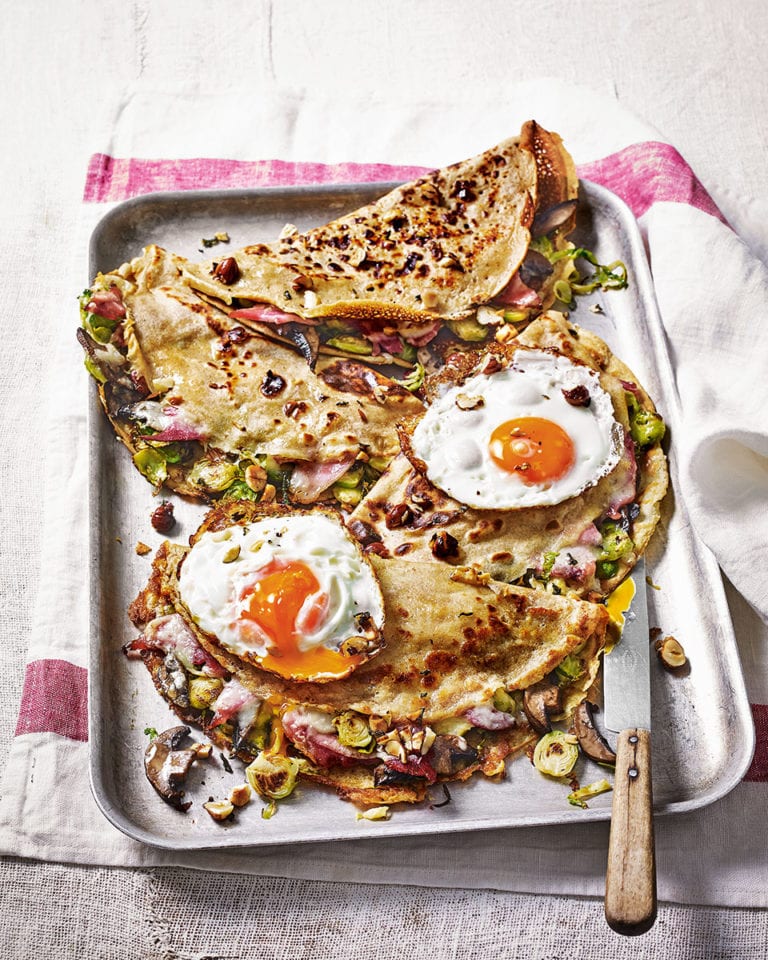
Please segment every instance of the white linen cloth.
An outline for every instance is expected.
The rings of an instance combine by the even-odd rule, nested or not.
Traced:
[[[731,592],[739,636],[765,635],[768,599],[753,571],[765,569],[768,551],[763,512],[768,493],[766,427],[757,415],[766,406],[767,347],[754,332],[768,305],[768,270],[750,250],[765,249],[766,238],[742,213],[736,218],[749,246],[717,218],[715,209],[699,196],[699,204],[655,199],[641,217],[686,427],[675,439],[683,466],[681,482],[694,524],[750,607]],[[21,726],[5,769],[0,810],[0,852],[75,863],[129,865],[180,864],[199,868],[280,876],[599,895],[603,890],[607,825],[514,830],[436,838],[303,845],[300,850],[266,849],[224,853],[172,854],[142,846],[118,833],[98,812],[87,788],[87,742],[52,732],[25,732]],[[510,87],[494,98],[468,87],[463,103],[414,102],[405,106],[324,102],[310,93],[284,95],[274,89],[249,102],[248,122],[244,126],[237,96],[134,93],[118,110],[111,142],[92,146],[115,158],[197,158],[211,155],[210,129],[217,129],[216,155],[227,159],[406,164],[431,168],[472,154],[513,133],[530,116],[561,133],[579,165],[588,165],[636,144],[663,141],[663,136],[606,98],[580,90],[578,112],[573,110],[573,89],[552,81]],[[83,669],[86,662],[87,604],[83,573],[87,565],[85,380],[74,338],[74,300],[61,303],[62,316],[73,315],[71,328],[64,322],[48,384],[48,478],[45,495],[41,589],[29,654],[30,664],[55,658]],[[768,771],[757,765],[750,780],[707,810],[659,820],[657,830],[660,898],[688,903],[768,906],[765,809]],[[768,646],[742,647],[751,702],[768,710]],[[71,240],[82,252],[79,277],[73,276],[72,298],[87,281],[87,236],[105,206],[84,206],[82,235]]]

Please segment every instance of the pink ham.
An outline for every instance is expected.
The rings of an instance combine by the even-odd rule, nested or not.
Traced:
[[[515,273],[507,285],[494,297],[494,302],[502,306],[523,307],[539,307],[543,304],[538,293],[526,285],[520,278],[519,273]]]
[[[602,544],[602,535],[597,527],[594,523],[591,523],[583,530],[578,539],[578,543],[582,545],[599,546]]]
[[[402,336],[410,345],[419,348],[425,346],[435,338],[441,329],[441,321],[433,321],[432,323],[415,325],[401,325],[399,329]]]
[[[248,320],[269,324],[280,325],[287,323],[296,323],[308,325],[316,325],[318,321],[313,319],[307,319],[296,314],[285,312],[269,304],[256,304],[250,307],[232,311],[228,314],[231,319]]]
[[[476,727],[486,730],[501,730],[513,728],[516,724],[515,718],[508,713],[503,712],[488,704],[484,704],[472,708],[465,713],[466,719]]]
[[[386,767],[407,775],[415,777],[424,778],[431,784],[435,783],[437,776],[435,771],[427,759],[423,756],[409,755],[408,760],[403,762],[394,758],[387,758],[384,762]]]
[[[219,663],[211,657],[199,643],[189,627],[179,613],[157,618],[149,623],[141,636],[127,646],[126,650],[127,656],[138,655],[143,650],[153,650],[165,653],[171,653],[186,665],[210,677],[224,677],[226,672]]]
[[[195,428],[187,426],[182,423],[175,423],[167,427],[160,432],[152,435],[147,438],[153,442],[179,442],[202,441],[206,438],[200,431]]]
[[[289,488],[292,499],[298,502],[307,504],[316,501],[318,497],[342,476],[344,475],[355,458],[355,454],[349,453],[338,460],[321,462],[302,461],[297,463],[292,471]]]
[[[222,691],[213,703],[214,715],[210,723],[211,728],[215,727],[228,721],[237,716],[241,728],[241,732],[252,724],[261,701],[253,694],[240,684],[237,679],[231,678],[225,685]],[[247,723],[241,722],[247,713]]]
[[[581,583],[586,583],[595,576],[596,562],[595,551],[591,546],[577,545],[563,549],[559,552],[550,572],[550,577]]]
[[[284,713],[282,720],[283,730],[288,738],[293,743],[315,763],[319,766],[327,767],[336,766],[349,766],[360,763],[379,764],[379,759],[375,755],[367,754],[341,744],[335,733],[325,728],[331,727],[331,718],[316,711],[297,708]]]
[[[122,301],[121,293],[117,287],[113,285],[106,291],[98,291],[94,293],[85,308],[87,312],[93,313],[110,320],[116,320],[123,319],[126,315],[126,309]]]
[[[607,516],[612,519],[619,519],[621,515],[621,508],[634,501],[637,495],[637,463],[635,455],[635,446],[630,434],[625,430],[624,437],[624,455],[621,462],[620,468],[623,472],[621,482],[616,487],[607,512]]]

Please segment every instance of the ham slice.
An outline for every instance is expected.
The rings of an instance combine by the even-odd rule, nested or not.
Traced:
[[[526,285],[521,279],[517,271],[510,281],[494,298],[494,302],[502,306],[521,307],[542,307],[542,301],[538,293]]]
[[[245,688],[235,677],[226,682],[222,691],[211,705],[215,711],[209,727],[213,728],[236,717],[241,736],[251,727],[261,704],[261,700]]]
[[[126,309],[122,301],[122,297],[118,288],[113,285],[106,291],[98,291],[94,293],[85,308],[87,312],[96,314],[109,320],[119,320],[125,318],[126,314]]]
[[[335,766],[349,766],[361,763],[378,764],[380,759],[373,755],[368,755],[340,743],[329,716],[318,711],[302,708],[296,708],[286,712],[282,719],[283,729],[287,737],[293,743],[318,766],[328,767]]]
[[[269,304],[256,304],[250,307],[231,311],[228,315],[231,319],[248,320],[274,325],[280,325],[288,323],[296,323],[316,326],[317,320],[304,318],[296,314],[285,312]]]
[[[210,656],[200,644],[180,614],[172,614],[154,619],[147,626],[142,635],[128,645],[126,649],[127,656],[138,655],[143,650],[156,650],[167,654],[172,653],[181,662],[190,668],[212,677],[224,677],[227,673],[220,664]]]
[[[316,462],[302,461],[297,463],[293,470],[290,481],[289,490],[292,499],[297,502],[307,504],[316,501],[323,492],[344,475],[356,457],[352,452],[335,461]]]

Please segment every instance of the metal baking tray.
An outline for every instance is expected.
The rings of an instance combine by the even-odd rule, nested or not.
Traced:
[[[220,753],[194,767],[185,791],[194,804],[185,815],[164,804],[145,779],[143,764],[147,726],[161,730],[178,722],[157,694],[143,665],[126,660],[120,647],[136,635],[125,611],[149,575],[150,558],[135,554],[138,540],[156,548],[162,538],[151,529],[150,516],[157,501],[102,415],[94,389],[90,404],[90,754],[92,790],[102,811],[114,825],[133,838],[161,848],[184,850],[406,835],[602,820],[610,818],[611,793],[595,798],[585,810],[567,804],[568,787],[540,775],[524,757],[510,764],[502,783],[477,776],[467,783],[451,785],[452,803],[395,809],[389,822],[357,821],[356,808],[326,789],[302,783],[271,819],[261,817],[262,802],[252,802],[226,824],[215,823],[200,805],[211,797],[222,798],[243,778],[241,764],[233,760],[234,773],[228,773]],[[653,784],[656,813],[688,812],[721,798],[739,782],[751,761],[755,733],[717,562],[692,531],[678,480],[674,441],[680,424],[676,391],[642,240],[631,212],[613,193],[583,181],[575,242],[595,251],[601,262],[623,259],[631,277],[628,289],[581,297],[571,318],[602,336],[651,393],[669,426],[672,487],[662,521],[647,554],[649,576],[656,588],[649,590],[649,623],[680,639],[690,658],[690,673],[681,677],[669,675],[652,657]],[[287,222],[302,229],[328,221],[386,192],[393,184],[376,184],[153,194],[130,200],[111,209],[95,228],[90,247],[90,275],[112,269],[137,255],[145,245],[153,242],[192,259],[203,259],[260,240],[275,239]],[[179,522],[171,539],[186,543],[205,510],[171,495]],[[607,770],[581,759],[575,773],[583,785],[605,776]],[[227,230],[232,244],[204,251],[201,238]]]

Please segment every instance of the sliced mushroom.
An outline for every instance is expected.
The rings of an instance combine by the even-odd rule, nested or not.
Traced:
[[[535,732],[542,734],[551,731],[550,714],[560,713],[562,709],[562,695],[559,686],[550,680],[544,680],[526,689],[523,695],[523,709],[528,720]]]
[[[604,764],[615,765],[617,756],[594,725],[592,715],[592,706],[586,699],[578,707],[575,712],[573,721],[574,731],[579,742],[579,746],[584,754],[596,762]]]
[[[184,812],[191,806],[192,801],[183,801],[184,792],[180,788],[187,776],[192,765],[199,756],[194,748],[178,749],[181,743],[190,732],[190,728],[186,726],[177,726],[164,731],[156,736],[150,743],[145,752],[145,771],[148,779],[158,794],[170,805]]]
[[[438,775],[451,776],[478,760],[478,752],[467,744],[463,737],[452,735],[437,735],[428,755],[428,759],[433,769]]]
[[[535,214],[531,229],[531,237],[536,238],[548,234],[568,221],[575,213],[577,205],[577,199],[563,201]]]

